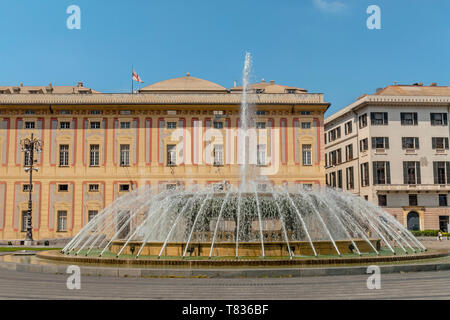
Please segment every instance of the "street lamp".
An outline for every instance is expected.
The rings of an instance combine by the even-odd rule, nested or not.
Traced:
[[[34,137],[33,132],[30,138],[25,138],[20,140],[21,151],[24,152],[25,160],[26,160],[24,164],[26,174],[29,173],[29,196],[26,226],[26,234],[25,245],[31,245],[33,241],[32,228],[32,191],[33,193],[32,175],[33,171],[38,171],[38,168],[34,168],[34,152],[40,152],[42,149],[42,145],[40,140]]]

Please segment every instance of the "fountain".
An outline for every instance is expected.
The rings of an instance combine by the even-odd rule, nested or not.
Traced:
[[[250,257],[256,258],[277,257],[293,258],[307,256],[354,254],[360,256],[364,254],[379,255],[383,249],[394,255],[398,252],[411,253],[427,250],[420,242],[394,218],[380,208],[352,194],[339,190],[323,187],[307,189],[301,187],[273,186],[263,177],[254,175],[249,159],[249,130],[254,124],[252,117],[254,113],[248,100],[248,86],[251,67],[251,55],[247,52],[243,72],[243,85],[240,129],[241,183],[238,187],[224,183],[206,186],[198,190],[196,186],[179,187],[161,192],[155,188],[143,187],[117,199],[84,227],[61,252],[65,255],[159,259],[163,257],[195,257],[200,258],[231,257],[235,258]],[[260,190],[257,184],[264,180],[270,190]]]

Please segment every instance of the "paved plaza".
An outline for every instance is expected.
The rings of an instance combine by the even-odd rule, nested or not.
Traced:
[[[57,275],[19,272],[0,269],[0,299],[199,299],[279,299],[283,300],[294,299],[450,299],[450,271],[409,273],[405,274],[387,274],[381,276],[381,289],[368,290],[366,284],[368,276],[333,276],[298,278],[232,279],[150,279],[97,277],[91,276],[81,277],[81,290],[68,290],[66,286],[67,275]]]

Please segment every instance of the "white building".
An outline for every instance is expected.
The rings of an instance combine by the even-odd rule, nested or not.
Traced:
[[[325,142],[326,180],[327,184],[352,192],[383,207],[411,230],[448,230],[450,211],[450,163],[449,140],[450,87],[438,86],[434,83],[427,87],[422,84],[389,86],[379,90],[374,94],[361,96],[353,103],[325,119]]]

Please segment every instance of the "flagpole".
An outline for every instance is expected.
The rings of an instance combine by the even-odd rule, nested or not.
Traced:
[[[134,86],[133,75],[133,71],[134,69],[132,64],[132,78],[131,76],[132,88],[131,92],[133,95],[134,91]]]

